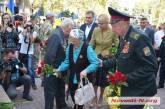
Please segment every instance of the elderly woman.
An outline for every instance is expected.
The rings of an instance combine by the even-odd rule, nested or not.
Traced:
[[[91,73],[95,71],[99,65],[99,61],[96,54],[95,53],[91,46],[89,46],[85,43],[83,42],[84,32],[79,29],[73,29],[70,33],[69,41],[70,43],[67,49],[66,50],[66,57],[64,61],[59,67],[58,70],[60,72],[64,71],[69,69],[70,70],[69,81],[69,88],[72,99],[74,102],[74,97],[76,89],[78,88],[78,84],[81,78],[85,76],[87,76],[90,81],[91,79]],[[75,109],[78,107],[78,109],[82,109],[83,107],[84,106],[79,106],[75,105],[74,108]]]
[[[96,54],[99,56],[97,57],[103,60],[109,58],[111,58],[113,56],[112,49],[113,47],[117,47],[118,45],[118,38],[113,34],[110,25],[109,27],[110,19],[107,14],[102,14],[98,16],[98,27],[94,30],[92,38],[90,42],[90,44],[94,46]],[[95,91],[97,92],[97,88],[100,87],[101,89],[101,91],[100,96],[98,101],[96,96],[91,106],[96,105],[94,104],[99,103],[97,104],[100,108],[102,106],[103,96],[104,90],[107,85],[107,78],[106,78],[108,70],[109,70],[108,68],[104,68],[104,70],[101,66],[97,71],[96,74]],[[95,94],[97,95],[97,93]]]

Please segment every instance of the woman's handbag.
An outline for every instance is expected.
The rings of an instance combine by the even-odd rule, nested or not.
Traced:
[[[76,90],[74,98],[75,100],[75,104],[79,105],[83,105],[87,103],[92,100],[95,96],[95,93],[94,88],[92,84],[92,82],[91,84],[86,76],[85,81],[88,83],[84,85],[83,84],[82,77],[80,80],[80,84],[79,85],[80,87]]]

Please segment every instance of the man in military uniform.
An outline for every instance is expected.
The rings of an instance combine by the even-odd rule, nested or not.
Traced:
[[[157,92],[156,83],[156,79],[155,75],[158,69],[157,62],[157,61],[154,50],[153,50],[151,41],[148,38],[143,32],[137,30],[133,27],[130,24],[130,20],[131,16],[122,13],[110,7],[109,6],[108,10],[111,16],[111,20],[112,30],[120,39],[120,43],[118,49],[118,51],[116,55],[113,59],[110,59],[102,62],[103,66],[107,66],[112,67],[116,64],[116,69],[126,75],[128,78],[126,82],[128,83],[128,87],[124,86],[121,87],[121,97],[149,97],[154,96]],[[143,109],[144,105],[145,104],[141,105],[122,105],[121,108],[124,109]]]

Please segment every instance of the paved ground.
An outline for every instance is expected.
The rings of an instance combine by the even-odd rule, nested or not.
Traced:
[[[34,90],[31,91],[32,97],[33,95],[34,101],[32,102],[28,102],[24,100],[21,97],[22,95],[21,91],[22,93],[22,88],[18,89],[18,92],[19,94],[16,101],[16,108],[19,109],[44,109],[44,102],[43,93],[43,89],[44,88],[40,87],[40,79],[37,80],[38,89],[34,91]],[[165,88],[163,89],[158,89],[158,94],[156,96],[160,97],[160,100],[161,104],[157,106],[154,106],[154,109],[165,109]],[[68,102],[67,100],[67,104],[70,106],[72,106],[72,102],[70,98]],[[100,109],[108,109],[108,107],[106,106],[103,107],[103,108]],[[90,107],[86,106],[86,109],[89,109],[89,108]],[[94,109],[95,108],[90,108],[90,109]],[[96,107],[95,109],[97,109]]]
[[[41,86],[40,84],[40,82],[41,84],[40,79],[38,79],[37,82],[38,89],[36,90],[31,90],[31,95],[33,96],[34,100],[33,102],[28,102],[22,99],[22,88],[18,88],[18,93],[19,93],[15,102],[16,102],[16,109],[44,109],[44,98],[43,87],[39,87]],[[73,105],[71,98],[69,96],[69,101],[68,99],[67,103],[71,108]],[[99,109],[108,109],[108,107],[106,106],[105,106],[102,108]],[[87,107],[86,105],[86,109],[89,109],[88,105]],[[94,108],[89,108],[92,109],[96,109]],[[54,109],[56,109],[55,107]]]

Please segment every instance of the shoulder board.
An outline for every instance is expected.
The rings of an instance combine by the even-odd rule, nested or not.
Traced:
[[[130,34],[130,38],[133,38],[134,40],[138,40],[140,36],[138,36],[140,35],[134,32],[131,32]]]

